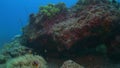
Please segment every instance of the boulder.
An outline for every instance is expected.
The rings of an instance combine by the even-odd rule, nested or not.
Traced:
[[[82,66],[75,62],[71,60],[68,60],[64,62],[63,65],[59,68],[86,68]]]

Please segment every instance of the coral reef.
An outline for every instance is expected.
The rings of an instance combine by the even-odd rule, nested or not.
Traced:
[[[23,32],[22,36],[15,36],[18,37],[14,39],[14,40],[7,44],[5,46],[0,52],[0,64],[6,63],[7,61],[7,68],[14,68],[18,67],[25,68],[46,68],[46,62],[42,57],[34,55],[29,55],[33,53],[32,49],[36,52],[47,59],[51,57],[51,55],[53,59],[55,57],[59,58],[63,57],[64,58],[70,58],[82,56],[86,56],[87,55],[88,60],[92,61],[93,59],[88,56],[91,55],[97,56],[99,55],[103,57],[108,57],[116,61],[120,61],[120,11],[120,3],[119,3],[115,0],[79,0],[74,6],[70,8],[66,8],[65,4],[63,3],[59,3],[55,5],[51,4],[49,4],[45,6],[40,7],[40,11],[36,14],[30,14],[29,19],[29,23],[23,28]],[[65,66],[67,66],[71,65],[72,68],[85,68],[70,60],[65,62],[61,68],[65,68]],[[8,60],[12,58],[16,58],[11,60]],[[78,66],[79,67],[74,67],[74,66]],[[102,60],[101,63],[103,62]]]
[[[51,52],[71,52],[75,53],[84,52],[80,50],[89,50],[87,51],[88,53],[90,48],[90,50],[94,48],[93,53],[97,45],[98,46],[101,44],[105,44],[107,48],[107,52],[110,51],[112,44],[110,43],[116,35],[118,35],[120,31],[119,25],[120,27],[120,13],[118,9],[115,5],[116,4],[111,4],[111,2],[117,4],[117,2],[113,2],[108,0],[92,0],[94,1],[89,0],[80,0],[83,2],[79,2],[75,5],[79,5],[78,7],[74,7],[74,9],[78,12],[72,11],[71,12],[72,8],[70,8],[70,11],[64,16],[61,14],[56,17],[54,17],[51,19],[47,20],[47,17],[43,19],[39,13],[35,16],[33,15],[29,17],[36,20],[34,21],[33,21],[23,29],[23,39],[27,41],[23,43],[27,43],[26,46],[34,48],[35,50],[39,50],[40,53],[44,53],[45,55],[44,51]],[[83,10],[77,10],[79,6],[82,6],[79,8]],[[88,2],[90,1],[90,3]],[[82,8],[83,7],[85,8]],[[43,21],[44,20],[46,21]]]
[[[40,9],[41,15],[42,13],[45,17],[46,16],[50,18],[54,16],[61,11],[60,10],[60,9],[56,7],[54,6],[56,5],[50,4],[46,5],[48,6],[41,6]]]
[[[5,63],[7,59],[6,60],[6,56],[2,55],[0,55],[0,64],[1,64]]]
[[[49,4],[46,6],[41,6],[40,9],[40,13],[44,16],[50,18],[48,19],[52,18],[52,17],[57,15],[63,13],[67,12],[67,9],[65,4],[61,2],[55,5],[53,4]]]
[[[0,64],[6,63],[9,59],[13,58],[27,54],[32,53],[32,50],[30,48],[23,46],[20,42],[20,38],[16,38],[14,39],[8,43],[6,43],[2,49],[0,51]]]
[[[50,31],[49,30],[55,22],[56,23],[57,23],[66,19],[67,11],[67,9],[64,3],[59,3],[55,5],[51,4],[50,4],[46,6],[41,7],[41,9],[39,13],[35,15],[36,14],[31,14],[30,17],[30,22],[29,20],[30,24],[29,24],[25,27],[23,29],[23,33],[24,35],[23,36],[30,38],[27,40],[37,39],[35,38],[40,37],[38,36],[42,34],[40,33],[46,32]],[[49,14],[49,18],[48,16]],[[47,29],[48,31],[46,31]]]
[[[7,68],[47,68],[47,63],[41,56],[35,55],[25,54],[27,55],[22,56],[12,59],[7,62]]]
[[[84,67],[71,60],[68,60],[63,63],[63,65],[59,68],[84,68]]]

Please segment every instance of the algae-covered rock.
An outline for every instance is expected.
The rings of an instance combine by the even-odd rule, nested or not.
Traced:
[[[0,64],[1,64],[5,63],[7,59],[6,56],[2,55],[1,53],[0,55]]]
[[[7,65],[7,68],[47,68],[47,62],[45,61],[43,57],[36,55],[32,55],[29,54],[22,56],[9,60],[6,65]]]
[[[46,5],[48,6],[41,6],[40,8],[40,12],[44,15],[50,18],[53,16],[55,16],[59,11],[60,13],[60,9],[56,7],[54,6],[56,5],[50,4]]]
[[[9,60],[9,59],[17,57],[23,55],[27,54],[32,53],[32,50],[27,47],[23,46],[20,42],[20,37],[19,39],[18,37],[14,39],[7,43],[2,46],[4,47],[0,49],[0,64],[5,63],[7,63],[5,62]]]
[[[41,6],[40,8],[40,12],[43,16],[47,16],[48,18],[49,19],[54,17],[52,16],[57,16],[58,14],[63,13],[67,11],[66,5],[65,4],[61,2],[62,3],[55,4],[57,5],[51,4],[49,4],[45,6]]]
[[[34,16],[32,16],[36,19],[38,23],[36,23],[36,21],[33,21],[32,24],[30,22],[23,30],[23,40],[27,41],[24,43],[28,45],[25,45],[39,51],[40,53],[45,51],[46,49],[48,53],[49,52],[62,52],[66,51],[80,54],[78,53],[85,51],[83,50],[89,50],[89,48],[94,48],[98,45],[103,44],[105,44],[107,48],[112,47],[111,43],[110,43],[116,35],[120,34],[120,13],[117,7],[113,4],[111,4],[109,0],[82,0],[76,4],[78,7],[78,8],[75,8],[77,12],[69,11],[68,13],[56,15],[58,17],[52,16],[54,17],[48,20],[48,17],[42,18],[41,18],[39,14],[36,14],[35,18]],[[83,10],[77,10],[79,7],[79,5],[82,9]],[[82,1],[82,3],[80,3],[81,1]],[[107,51],[109,51],[108,49]],[[86,51],[88,52],[90,51]],[[67,16],[64,16],[65,15]]]
[[[84,67],[75,62],[71,60],[68,60],[67,62],[66,60],[60,68],[84,68]]]

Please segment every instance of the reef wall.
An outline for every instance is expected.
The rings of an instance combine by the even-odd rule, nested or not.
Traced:
[[[56,5],[49,4],[48,6],[43,7],[42,8],[38,14],[31,14],[29,23],[23,30],[23,38],[26,42],[23,43],[27,45],[26,46],[34,48],[32,49],[40,50],[37,52],[44,53],[45,51],[48,52],[65,52],[78,53],[82,51],[80,50],[88,50],[89,53],[89,49],[94,49],[94,51],[96,47],[101,45],[104,44],[107,49],[108,53],[112,50],[118,46],[119,46],[120,41],[116,39],[120,37],[120,16],[119,3],[113,0],[114,1],[104,0],[92,0],[94,1],[88,0],[79,0],[76,4],[76,5],[71,8],[67,9],[63,3]],[[53,10],[52,9],[57,10],[53,12],[49,12]],[[46,10],[49,8],[51,8],[51,10]],[[49,6],[53,6],[51,7],[47,7]],[[45,11],[47,12],[44,12]],[[56,14],[53,14],[54,13]]]
[[[105,57],[110,58],[116,61],[120,61],[120,10],[120,3],[119,3],[115,0],[78,0],[78,1],[73,7],[69,8],[66,7],[64,3],[53,4],[49,4],[45,6],[41,6],[39,12],[36,14],[31,14],[29,17],[29,23],[23,29],[23,34],[19,37],[13,38],[15,39],[11,41],[7,44],[0,50],[0,64],[3,64],[4,67],[1,68],[8,68],[13,67],[11,68],[21,67],[44,68],[50,67],[51,63],[51,57],[54,58],[52,61],[56,58],[57,58],[57,62],[61,57],[65,59],[69,60],[65,62],[64,63],[61,67],[61,68],[68,67],[71,65],[70,67],[78,67],[85,68],[77,63],[83,64],[85,60],[85,63],[91,60],[89,64],[91,65],[91,61],[95,60],[95,62],[99,60],[103,61],[101,62],[103,65],[108,63],[109,62],[103,62],[107,60],[101,60],[104,56]],[[67,59],[77,59],[78,63],[72,61]],[[63,63],[62,59],[58,64],[59,68],[61,63]],[[95,57],[100,57],[99,59]],[[82,61],[83,57],[85,59]],[[79,61],[81,59],[82,63]],[[47,63],[48,61],[48,66],[46,65]],[[92,54],[92,57],[88,57],[91,56]],[[103,56],[102,58],[100,56]],[[42,65],[42,66],[39,65],[43,64]],[[43,59],[45,58],[46,60]],[[87,64],[86,67],[88,66]]]

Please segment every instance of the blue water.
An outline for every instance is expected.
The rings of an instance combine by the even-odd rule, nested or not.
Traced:
[[[28,18],[30,13],[37,13],[40,6],[45,5],[49,4],[47,3],[51,3],[55,4],[59,2],[64,2],[67,6],[68,7],[72,6],[73,5],[78,1],[76,0],[0,0],[0,46],[6,42],[7,42],[16,35],[19,34],[23,33],[22,32],[21,30],[23,26],[25,26],[28,22]]]

